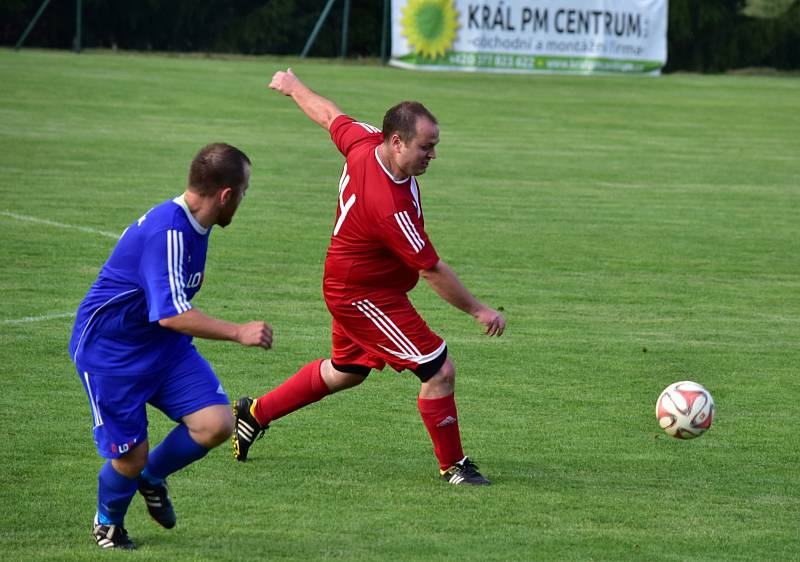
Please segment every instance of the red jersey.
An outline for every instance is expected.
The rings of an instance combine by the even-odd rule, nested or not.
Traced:
[[[431,268],[440,260],[425,231],[418,184],[414,176],[396,180],[379,160],[378,149],[383,141],[382,133],[374,126],[358,122],[345,114],[334,119],[330,129],[331,138],[346,160],[339,183],[339,201],[334,228],[326,257],[323,287],[326,301],[331,302],[360,298],[376,293],[395,292],[405,293],[411,290],[419,280],[419,270]]]

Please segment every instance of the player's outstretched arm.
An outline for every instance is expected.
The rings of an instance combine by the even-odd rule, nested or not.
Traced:
[[[211,317],[194,308],[175,316],[159,320],[159,325],[191,336],[207,339],[225,340],[234,341],[246,346],[257,346],[270,350],[272,343],[272,328],[263,321],[253,321],[241,324],[229,322]]]
[[[269,85],[270,88],[292,98],[302,111],[313,121],[328,131],[332,122],[343,113],[334,102],[316,93],[306,86],[294,73],[289,67],[286,71],[279,71],[275,73]]]
[[[483,304],[472,295],[461,282],[453,270],[444,262],[440,260],[433,268],[420,271],[421,275],[439,296],[455,307],[471,315],[485,327],[485,333],[490,336],[501,336],[505,328],[505,320],[499,312]]]

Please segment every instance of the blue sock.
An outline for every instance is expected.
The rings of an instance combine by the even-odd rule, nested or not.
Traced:
[[[98,476],[98,519],[101,524],[108,525],[122,525],[129,505],[138,488],[138,478],[130,479],[117,472],[112,465],[111,460],[108,460],[101,469]]]
[[[158,483],[169,475],[183,468],[193,462],[205,456],[209,450],[199,444],[191,438],[188,428],[183,424],[178,424],[158,446],[149,453],[148,461],[142,475],[146,479],[152,483]]]

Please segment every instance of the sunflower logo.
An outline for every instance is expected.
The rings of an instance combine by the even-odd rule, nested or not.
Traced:
[[[432,59],[444,55],[447,49],[451,48],[456,37],[456,31],[459,27],[458,20],[458,14],[453,5],[452,0],[409,0],[408,4],[402,10],[403,14],[401,20],[401,34],[406,37],[416,53]]]

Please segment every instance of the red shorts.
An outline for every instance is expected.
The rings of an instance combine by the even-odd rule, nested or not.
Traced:
[[[397,371],[414,370],[421,365],[437,359],[446,348],[445,341],[431,330],[405,295],[394,293],[386,295],[376,295],[348,302],[327,303],[333,317],[332,328],[332,361],[340,365],[361,365],[380,370],[387,364]]]

